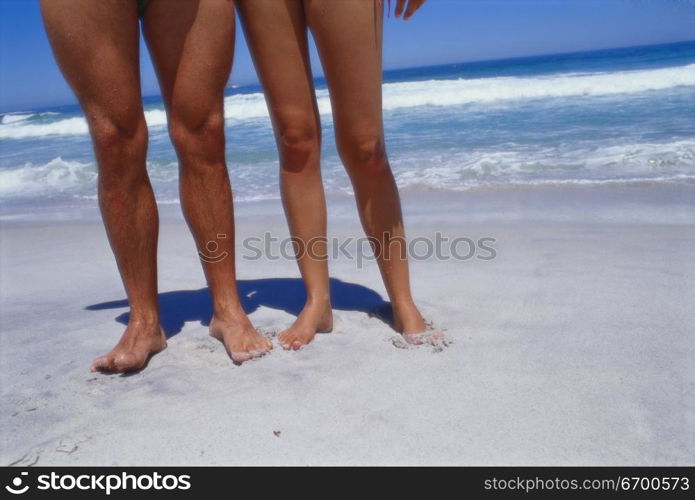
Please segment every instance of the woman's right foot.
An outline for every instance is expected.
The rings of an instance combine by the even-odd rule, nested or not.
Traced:
[[[317,333],[328,333],[332,331],[333,325],[332,309],[330,301],[322,301],[318,302],[308,302],[295,321],[290,327],[279,334],[279,340],[282,347],[287,350],[298,350],[312,341]]]
[[[137,322],[131,322],[126,329],[117,345],[109,353],[94,360],[90,368],[94,372],[99,371],[117,373],[133,372],[142,369],[151,357],[166,348],[167,344],[166,338],[161,326],[157,323],[146,324]]]

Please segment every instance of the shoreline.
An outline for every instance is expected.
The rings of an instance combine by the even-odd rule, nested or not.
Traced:
[[[460,191],[429,189],[400,189],[406,224],[408,216],[417,217],[419,213],[466,209],[461,215],[470,223],[527,221],[531,222],[600,223],[654,223],[684,225],[695,224],[695,180],[685,179],[679,181],[667,182],[636,181],[599,184],[582,184],[566,183],[550,184],[484,185]],[[67,201],[56,206],[38,206],[34,203],[15,206],[0,205],[0,226],[10,227],[51,223],[78,224],[89,222],[102,222],[96,198],[87,202]],[[284,219],[281,202],[279,197],[262,200],[235,200],[235,215],[238,220],[268,215],[277,215]],[[357,212],[350,213],[350,207],[354,206],[353,194],[327,194],[328,215],[357,217]],[[157,202],[162,223],[183,222],[180,204],[176,202]],[[27,214],[30,206],[34,213]]]

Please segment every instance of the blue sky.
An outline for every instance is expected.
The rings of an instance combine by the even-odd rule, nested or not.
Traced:
[[[415,17],[406,23],[392,18],[386,20],[384,63],[386,68],[415,66],[638,45],[645,45],[695,39],[695,5],[689,0],[429,0]],[[64,82],[53,60],[43,29],[37,2],[33,0],[0,0],[0,112],[13,111],[75,102],[71,92]],[[242,84],[256,82],[255,74],[242,35],[239,31],[232,82]],[[143,46],[143,87],[146,95],[157,94],[158,89],[149,59]]]

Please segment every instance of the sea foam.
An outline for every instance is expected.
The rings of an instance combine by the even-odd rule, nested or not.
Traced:
[[[624,94],[630,94],[695,86],[695,63],[684,66],[656,69],[592,73],[567,73],[538,76],[435,80],[387,83],[383,87],[383,106],[386,111],[406,108],[423,107],[459,106],[473,104],[486,104],[510,101],[606,96]],[[79,135],[88,133],[88,126],[83,118],[75,117],[40,123],[31,123],[30,115],[8,114],[3,116],[0,125],[0,139],[18,139],[56,135]],[[233,121],[267,119],[268,112],[263,93],[230,95],[225,98],[225,119]],[[167,125],[166,112],[161,108],[152,108],[144,113],[149,127],[163,127]],[[328,92],[324,89],[317,92],[320,113],[326,115],[332,113]]]
[[[661,143],[612,143],[584,145],[576,144],[569,148],[551,147],[540,148],[517,145],[449,151],[426,150],[393,154],[391,159],[398,184],[405,189],[430,189],[450,191],[462,191],[483,186],[535,185],[542,184],[595,184],[645,181],[658,182],[670,182],[695,178],[695,139]],[[93,196],[95,192],[97,172],[94,162],[69,161],[59,157],[42,164],[31,163],[0,169],[0,199],[26,199],[67,196],[81,198]],[[272,161],[267,163],[236,163],[229,166],[238,200],[277,198],[277,163]],[[148,162],[148,172],[157,193],[173,200],[178,198],[178,169],[175,162]],[[351,193],[352,189],[338,157],[333,155],[324,159],[324,182],[328,194]]]

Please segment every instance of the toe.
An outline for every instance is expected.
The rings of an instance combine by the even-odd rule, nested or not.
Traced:
[[[422,343],[421,334],[404,334],[403,336],[407,343],[411,344],[412,345],[422,345]]]
[[[439,342],[443,341],[444,337],[443,332],[438,330],[432,330],[424,333],[421,338],[422,343],[435,344],[439,343]]]
[[[269,352],[272,348],[272,344],[269,340],[265,339],[262,339],[258,348],[264,352]]]
[[[249,360],[252,356],[250,352],[231,352],[231,356],[232,360],[238,363],[242,363]]]
[[[280,337],[279,340],[282,347],[287,350],[291,349],[291,347],[293,339],[287,337],[289,337],[290,336],[286,335]]]
[[[429,331],[417,334],[403,334],[404,339],[411,345],[421,345],[428,344],[435,345],[440,343],[444,341],[444,335],[442,331],[436,330],[438,331]]]
[[[114,371],[115,367],[113,358],[109,356],[103,356],[94,360],[90,367],[91,372],[104,371]]]
[[[295,340],[292,344],[292,348],[293,350],[297,350],[301,349],[303,344],[298,340]]]
[[[435,331],[437,332],[433,332],[428,338],[427,341],[431,343],[439,343],[444,341],[444,336],[443,332],[439,331]]]

